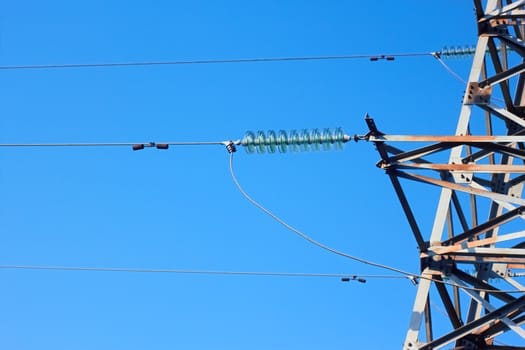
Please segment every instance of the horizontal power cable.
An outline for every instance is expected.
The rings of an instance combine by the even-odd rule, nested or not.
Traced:
[[[158,144],[177,145],[218,145],[225,144],[225,141],[189,141],[187,142],[164,142],[160,143],[150,142],[126,142],[104,143],[20,143],[4,144],[0,144],[0,146],[9,147],[21,146],[34,147],[40,147],[44,146],[53,147],[73,147],[77,146],[82,147],[99,147],[128,146],[132,146],[138,144],[142,144],[148,147],[154,147]]]
[[[63,147],[132,147],[133,150],[140,150],[146,148],[168,149],[171,146],[196,146],[219,145],[227,145],[231,141],[186,141],[188,142],[180,141],[172,141],[168,142],[96,142],[92,143],[78,142],[54,143],[0,143],[0,147],[25,147],[29,148],[34,147],[54,147],[58,148]]]
[[[406,279],[406,276],[386,275],[364,275],[336,273],[312,273],[290,272],[245,271],[232,271],[210,270],[178,269],[132,268],[106,267],[90,267],[68,266],[29,265],[0,265],[0,269],[8,270],[43,270],[66,271],[82,271],[105,272],[143,273],[187,274],[202,275],[221,275],[254,276],[296,277],[310,277],[333,278],[340,278],[346,280],[356,280],[362,283],[364,279]]]
[[[276,57],[245,58],[235,59],[215,59],[193,60],[157,61],[138,61],[116,62],[88,63],[57,64],[13,65],[0,66],[0,70],[21,70],[44,69],[79,68],[97,68],[145,66],[193,65],[216,64],[251,63],[277,62],[296,61],[316,61],[339,60],[368,59],[372,61],[377,61],[381,60],[392,61],[396,58],[401,57],[410,57],[433,56],[433,53],[427,52],[417,52],[413,53],[400,53],[373,55],[367,54],[345,55],[317,56]]]

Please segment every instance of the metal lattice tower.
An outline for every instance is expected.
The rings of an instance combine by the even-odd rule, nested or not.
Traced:
[[[521,326],[525,321],[525,287],[522,279],[525,275],[525,200],[522,195],[525,175],[525,1],[474,0],[478,31],[478,41],[460,113],[455,136],[431,137],[388,136],[380,132],[371,118],[366,119],[370,131],[366,138],[375,143],[382,160],[378,164],[389,176],[419,248],[421,263],[421,275],[403,350],[420,349],[525,349],[525,331]],[[426,233],[421,229],[404,187],[407,180],[439,187],[440,194],[432,227]],[[390,145],[394,141],[426,143],[406,151]],[[446,322],[436,322],[437,316],[445,318]],[[436,308],[441,311],[441,316],[435,313]]]

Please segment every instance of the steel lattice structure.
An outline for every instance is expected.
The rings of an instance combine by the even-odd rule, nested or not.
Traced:
[[[385,170],[391,181],[407,218],[419,249],[421,262],[421,276],[403,349],[436,349],[444,347],[456,349],[525,349],[525,331],[521,326],[525,321],[525,287],[520,279],[525,273],[525,231],[522,223],[525,218],[525,200],[522,195],[525,176],[525,1],[474,0],[478,29],[478,41],[454,137],[422,136],[418,137],[387,135],[380,132],[372,119],[367,117],[369,132],[364,138],[374,143],[381,157],[378,166]],[[427,234],[421,229],[411,204],[407,198],[406,180],[440,187],[440,194],[432,227]],[[436,306],[446,315],[447,329],[443,330],[443,322],[434,322]],[[407,151],[390,145],[395,141],[419,143]],[[508,345],[509,339],[517,344]]]

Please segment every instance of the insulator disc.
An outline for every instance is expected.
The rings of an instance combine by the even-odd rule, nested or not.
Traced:
[[[288,143],[288,136],[286,132],[287,131],[281,130],[279,131],[279,135],[277,139],[278,149],[279,147],[279,152],[284,153],[287,151]]]
[[[277,138],[276,135],[275,131],[270,130],[269,132],[268,130],[266,141],[267,151],[268,149],[269,153],[275,153],[277,149],[276,138]]]
[[[247,132],[246,132],[244,137],[241,143],[245,148],[247,153],[252,154],[255,152],[255,145],[254,140],[255,142],[255,136],[253,132],[249,131]]]
[[[256,148],[258,153],[265,153],[266,147],[265,149],[266,143],[266,136],[264,132],[262,131],[258,131],[257,134],[255,142]]]

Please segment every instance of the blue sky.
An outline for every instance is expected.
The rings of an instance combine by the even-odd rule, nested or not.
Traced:
[[[127,148],[0,148],[0,173],[1,265],[27,265],[289,272],[393,275],[321,250],[294,235],[247,202],[236,189],[229,173],[227,152],[221,147],[173,147],[166,151],[147,149],[136,153]],[[394,134],[451,134],[455,128],[463,87],[431,57],[404,58],[392,62],[357,60],[46,70],[1,70],[0,139],[2,143],[170,141],[220,141],[241,138],[247,130],[343,127],[349,135],[366,133],[364,114],[370,113],[382,131]],[[0,270],[3,288],[0,292],[0,347],[8,349],[205,349],[290,349],[401,348],[416,289],[405,279],[367,279],[367,283],[342,283],[338,278],[226,276],[100,272],[9,270]],[[476,44],[473,4],[449,0],[440,2],[202,1],[113,1],[109,2],[25,1],[5,3],[0,18],[0,65],[50,64],[396,53],[439,51],[443,46]],[[415,272],[419,271],[417,249],[388,178],[374,165],[379,158],[372,144],[348,143],[343,151],[248,155],[240,148],[234,159],[236,175],[247,192],[286,221],[320,241],[348,253]],[[423,228],[428,232],[437,202],[437,191],[408,184],[410,198]],[[467,77],[470,59],[447,61],[461,76]]]

